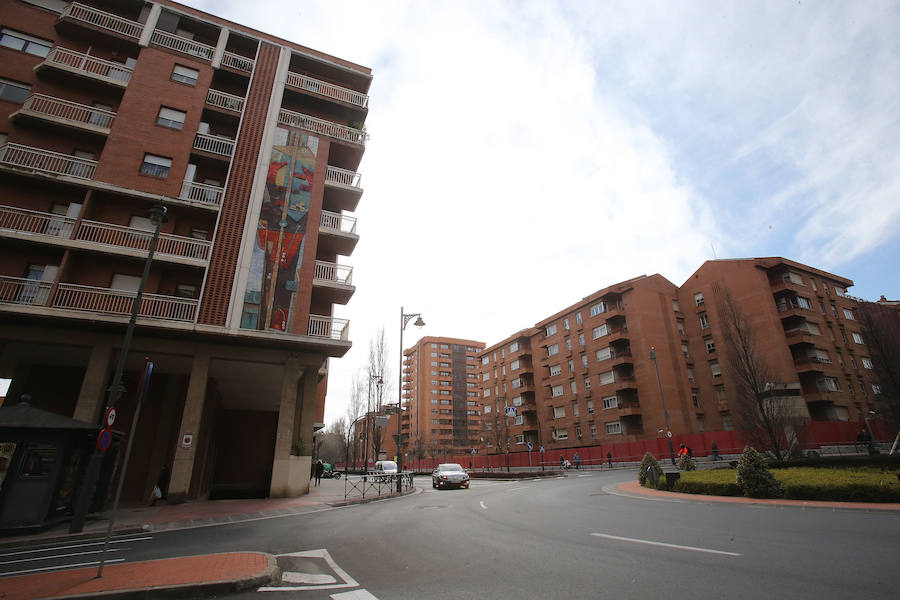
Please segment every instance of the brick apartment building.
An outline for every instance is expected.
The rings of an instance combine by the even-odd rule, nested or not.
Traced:
[[[362,194],[357,170],[363,154],[371,70],[167,0],[3,0],[0,11],[0,377],[12,379],[7,404],[28,393],[34,407],[97,424],[142,273],[154,226],[145,214],[156,204],[168,210],[140,307],[115,431],[128,432],[144,356],[152,358],[156,366],[137,432],[123,497],[126,503],[145,503],[162,472],[169,471],[169,499],[296,495],[308,489],[312,435],[323,419],[328,358],[343,356],[350,347],[348,321],[334,317],[334,304],[346,304],[354,292],[351,267],[337,257],[350,255],[358,240],[354,212]],[[79,465],[54,465],[55,472],[78,470]]]

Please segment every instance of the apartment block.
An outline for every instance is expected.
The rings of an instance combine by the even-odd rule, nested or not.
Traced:
[[[126,479],[124,502],[145,503],[162,473],[168,474],[169,499],[297,495],[308,488],[313,431],[322,426],[329,359],[343,356],[350,347],[348,320],[335,316],[335,305],[346,304],[355,292],[349,258],[359,239],[353,214],[363,193],[358,168],[368,140],[365,129],[371,69],[170,1],[118,0],[5,0],[0,6],[0,377],[12,379],[7,405],[27,394],[34,406],[85,422],[98,423],[156,226],[147,212],[158,205],[167,211],[137,314],[136,331],[126,363],[125,395],[120,402],[116,444],[130,425],[145,356],[155,364]]]

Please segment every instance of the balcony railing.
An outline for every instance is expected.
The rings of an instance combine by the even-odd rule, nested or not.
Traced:
[[[0,206],[0,230],[8,230],[28,234],[68,239],[72,234],[76,220],[65,216],[8,206]]]
[[[291,111],[281,108],[279,115],[279,123],[306,130],[354,144],[365,145],[369,135],[364,131],[314,117]]]
[[[321,216],[320,227],[343,233],[355,234],[357,221],[355,217],[348,216],[323,210]]]
[[[71,124],[92,126],[109,130],[116,116],[115,112],[109,111],[70,101],[41,94],[32,94],[24,101],[21,111],[56,118]]]
[[[243,110],[245,99],[241,97],[216,90],[209,89],[206,101],[209,105],[237,112],[242,112]]]
[[[92,179],[98,162],[39,148],[10,143],[0,146],[0,164],[51,174],[69,176],[82,179]]]
[[[252,72],[255,64],[254,60],[231,52],[225,51],[222,60],[222,65],[228,67],[247,72]]]
[[[96,313],[120,315],[130,315],[137,293],[123,290],[93,287],[67,283],[61,283],[53,301],[53,307],[58,308]],[[138,313],[139,317],[173,321],[193,322],[199,302],[199,300],[143,293]]]
[[[143,24],[75,2],[71,2],[61,13],[60,18],[69,18],[134,39],[139,39],[143,30]]]
[[[194,201],[216,206],[221,206],[224,193],[224,188],[212,185],[188,181],[184,181],[179,198],[181,199]]]
[[[287,85],[300,89],[315,93],[364,108],[367,107],[369,98],[366,94],[323,81],[304,75],[288,71],[286,81]]]
[[[107,246],[136,249],[144,252],[148,251],[152,238],[152,232],[124,226],[87,220],[83,220],[76,234],[75,239]],[[159,237],[156,254],[163,255],[202,260],[208,260],[210,245],[209,241],[163,233]]]
[[[234,139],[209,134],[197,133],[193,143],[193,148],[196,150],[224,156],[231,157],[235,143]]]
[[[61,68],[68,71],[119,86],[127,86],[133,71],[123,64],[104,60],[60,47],[54,47],[41,65],[45,64]]]
[[[318,280],[331,282],[350,286],[352,283],[352,267],[330,262],[317,260],[315,264],[314,279]]]
[[[209,61],[212,59],[215,49],[214,47],[169,33],[158,29],[155,29],[151,37],[151,43],[163,47],[185,54]]]
[[[327,316],[309,315],[308,336],[345,341],[349,340],[349,321],[345,319],[340,319]]]
[[[0,302],[10,304],[30,305],[41,306],[46,304],[52,284],[48,282],[16,277],[0,276]]]
[[[332,166],[327,166],[325,182],[360,189],[361,183],[361,174],[348,170]]]

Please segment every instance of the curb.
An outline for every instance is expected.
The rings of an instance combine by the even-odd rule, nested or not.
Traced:
[[[356,498],[334,502],[327,503],[328,506],[339,507],[349,506],[368,503],[380,500],[384,500],[406,496],[421,492],[422,488],[414,487],[412,489],[399,493],[401,494],[394,493],[387,495],[377,496],[366,498]]]

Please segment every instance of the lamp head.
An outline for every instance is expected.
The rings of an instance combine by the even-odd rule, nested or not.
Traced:
[[[655,347],[651,347],[649,357],[650,360],[656,360]]]
[[[157,228],[161,224],[167,222],[167,207],[160,205],[155,205],[146,211],[146,215]]]
[[[425,323],[421,317],[421,315],[419,315],[414,323],[415,327],[421,327],[425,325]]]

